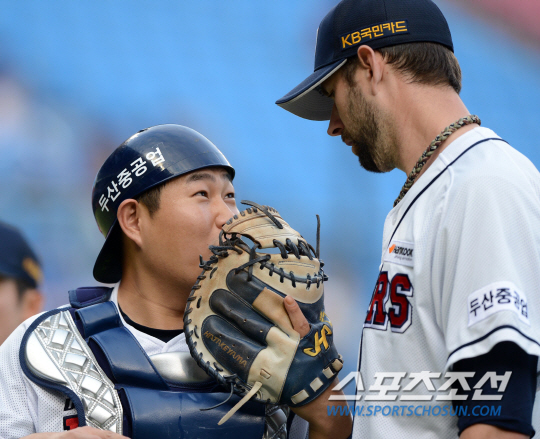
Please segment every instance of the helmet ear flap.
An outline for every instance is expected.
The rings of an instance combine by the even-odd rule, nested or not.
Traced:
[[[116,283],[121,279],[122,273],[122,257],[123,253],[122,242],[122,231],[120,226],[116,223],[111,228],[106,240],[97,258],[93,271],[93,275],[96,280],[103,283],[108,284]]]
[[[216,166],[225,168],[234,179],[235,171],[220,150],[205,137],[196,131],[182,125],[169,124],[150,127],[139,131],[124,142],[108,157],[96,175],[92,192],[92,208],[99,229],[106,239],[105,243],[96,261],[94,272],[95,279],[104,283],[115,283],[121,279],[121,230],[117,223],[117,213],[119,205],[126,199],[135,198],[144,192],[171,179],[199,169]]]

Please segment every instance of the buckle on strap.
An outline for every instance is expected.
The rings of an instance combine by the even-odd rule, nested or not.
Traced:
[[[78,309],[84,308],[91,305],[105,302],[109,301],[113,288],[105,287],[81,287],[74,290],[69,290],[69,300],[72,307]]]

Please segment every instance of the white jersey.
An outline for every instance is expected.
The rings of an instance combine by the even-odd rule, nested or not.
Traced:
[[[76,414],[76,410],[64,394],[50,390],[44,389],[28,379],[21,369],[19,361],[19,349],[23,336],[27,329],[38,316],[34,316],[22,323],[0,347],[0,439],[17,439],[38,432],[63,432],[65,419],[73,418]],[[120,316],[124,325],[133,334],[148,356],[170,352],[189,352],[183,333],[175,337],[167,343],[140,331],[131,326]],[[296,416],[293,421],[289,437],[293,439],[304,439],[307,434],[308,423],[302,419]],[[117,298],[118,284],[111,294],[110,300],[117,304]]]
[[[363,389],[358,390],[353,435],[355,439],[394,438],[458,438],[457,419],[448,396],[450,392],[445,375],[457,361],[485,354],[500,341],[512,341],[531,355],[540,356],[540,174],[528,159],[504,142],[490,129],[477,128],[466,133],[447,146],[396,207],[391,210],[385,222],[379,279],[365,320],[359,358]],[[532,420],[536,431],[540,431],[540,402],[538,392]],[[496,407],[497,400],[478,400],[478,406]],[[499,392],[503,392],[502,379],[491,384]],[[483,408],[475,414],[486,414]]]

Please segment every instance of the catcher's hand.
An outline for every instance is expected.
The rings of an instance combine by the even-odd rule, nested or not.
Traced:
[[[192,356],[206,372],[235,393],[247,396],[246,400],[256,394],[255,400],[297,407],[309,403],[329,386],[344,364],[333,343],[332,324],[324,312],[323,281],[327,279],[322,270],[317,251],[286,223],[274,209],[249,202],[242,202],[252,206],[227,222],[220,235],[220,245],[209,247],[214,254],[207,263],[201,260],[202,272],[190,295],[184,318],[186,339]],[[284,298],[288,295],[295,299],[311,327],[309,333],[303,338],[294,330],[284,305]],[[257,252],[257,249],[277,249],[271,253]],[[254,243],[251,247],[241,237],[247,238]]]

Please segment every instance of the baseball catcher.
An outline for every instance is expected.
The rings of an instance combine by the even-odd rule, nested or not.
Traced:
[[[319,257],[319,224],[317,231],[317,249],[315,249],[272,208],[247,201],[241,202],[251,207],[230,219],[220,232],[219,245],[210,247],[213,254],[208,261],[201,260],[202,272],[191,292],[184,318],[186,339],[192,355],[202,368],[230,391],[245,397],[219,422],[224,423],[243,403],[252,398],[257,401],[298,407],[311,402],[329,386],[344,364],[333,343],[333,329],[324,309],[323,283],[327,278],[322,269],[323,264]],[[311,328],[309,333],[303,338],[294,330],[283,303],[286,296],[290,296],[297,301]]]

